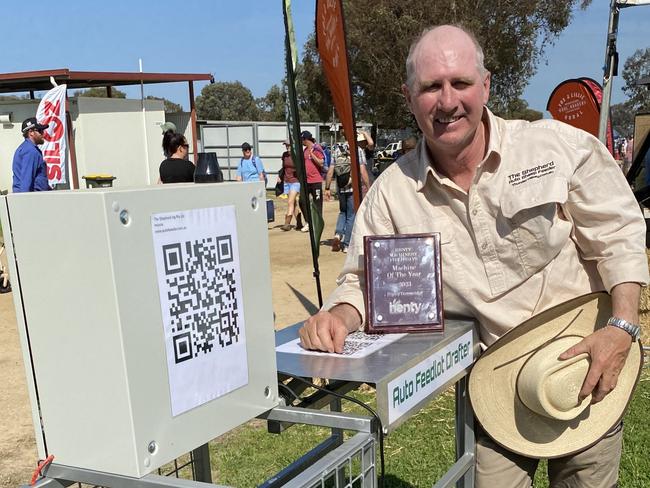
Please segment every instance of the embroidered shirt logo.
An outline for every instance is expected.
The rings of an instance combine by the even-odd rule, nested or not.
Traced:
[[[555,164],[553,160],[548,162],[531,168],[528,168],[508,175],[508,181],[510,185],[515,186],[519,185],[529,180],[538,178],[555,173]]]

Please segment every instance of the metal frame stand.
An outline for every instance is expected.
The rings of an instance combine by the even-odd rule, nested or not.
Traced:
[[[301,408],[280,406],[266,412],[259,417],[279,425],[298,424],[313,425],[332,428],[333,435],[314,449],[261,485],[265,487],[289,487],[296,488],[325,486],[317,483],[328,483],[328,486],[344,487],[359,486],[370,488],[376,488],[377,483],[375,463],[376,423],[373,418],[333,411],[324,411]],[[110,488],[198,488],[205,487],[228,488],[222,485],[211,484],[210,459],[208,445],[206,444],[192,451],[194,461],[193,470],[195,481],[150,474],[141,478],[136,478],[61,465],[54,463],[47,466],[44,470],[44,477],[33,486],[40,488],[59,488],[69,486],[77,482]],[[356,435],[347,441],[343,439],[343,430],[356,431]],[[354,471],[352,468],[357,458],[363,469]],[[332,409],[340,408],[340,401],[333,403]],[[329,485],[333,475],[336,484]],[[20,488],[29,488],[28,484]],[[356,471],[355,477],[350,475]]]
[[[453,486],[455,482],[456,488],[473,488],[474,482],[475,444],[474,419],[469,400],[467,387],[468,377],[463,377],[456,383],[455,388],[456,421],[455,425],[456,457],[457,461],[454,464],[438,482],[434,484],[433,488],[444,488]]]

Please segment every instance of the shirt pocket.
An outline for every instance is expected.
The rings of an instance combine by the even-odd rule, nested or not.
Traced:
[[[510,188],[503,195],[500,203],[502,217],[499,232],[505,239],[515,246],[526,276],[529,276],[540,269],[552,260],[560,251],[568,236],[566,220],[561,217],[561,207],[568,200],[568,181],[562,177],[553,177],[528,185],[521,185]]]

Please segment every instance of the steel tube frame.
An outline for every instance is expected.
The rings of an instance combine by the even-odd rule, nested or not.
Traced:
[[[280,406],[261,414],[258,418],[270,421],[288,422],[294,424],[314,425],[345,430],[353,430],[358,432],[371,433],[376,432],[376,421],[372,418],[349,413],[344,413],[337,411],[331,411],[309,410],[302,408],[287,406]]]
[[[185,488],[189,487],[196,488],[228,488],[222,485],[217,485],[196,481],[150,474],[140,478],[136,478],[61,465],[53,463],[47,467],[45,474],[46,478],[41,480],[34,485],[39,488],[56,488],[78,482],[110,488]],[[27,484],[20,488],[29,488]]]
[[[333,428],[333,435],[261,485],[266,488],[280,487],[323,459],[331,452],[347,444],[343,440],[343,430],[356,431],[366,439],[376,431],[375,419],[336,411],[324,411],[293,407],[279,406],[258,417],[271,421],[296,423]],[[40,488],[61,488],[78,482],[110,488],[187,488],[216,487],[227,488],[222,485],[211,484],[211,471],[208,445],[206,444],[192,451],[195,464],[193,465],[195,480],[188,480],[151,474],[140,478],[136,478],[61,465],[53,463],[44,470],[44,477],[33,486]],[[344,449],[351,450],[357,445],[353,443]],[[28,488],[27,484],[20,488]]]

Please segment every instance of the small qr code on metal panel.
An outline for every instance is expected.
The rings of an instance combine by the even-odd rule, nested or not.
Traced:
[[[374,343],[370,341],[352,341],[344,343],[342,355],[351,355],[364,349],[370,346]]]
[[[231,235],[226,235],[213,238],[209,237],[197,240],[169,244],[162,246],[165,271],[165,283],[168,302],[167,312],[172,334],[175,362],[179,363],[236,343],[240,338],[239,309],[236,292],[238,288],[236,278]]]

